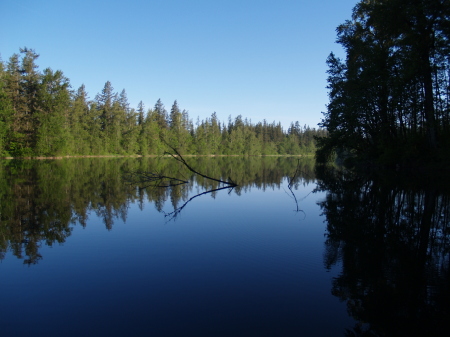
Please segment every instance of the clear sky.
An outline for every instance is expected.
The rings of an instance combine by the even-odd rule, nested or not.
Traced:
[[[116,91],[126,90],[131,107],[136,108],[140,100],[150,109],[160,97],[168,111],[176,99],[180,108],[188,110],[194,123],[198,115],[202,120],[216,111],[220,120],[227,121],[229,115],[235,117],[240,114],[255,123],[264,119],[270,122],[279,120],[286,129],[292,120],[317,128],[328,100],[326,85],[326,59],[331,51],[344,57],[342,49],[336,42],[336,27],[351,17],[351,11],[357,0],[129,0],[125,1],[103,0],[0,0],[0,55],[4,62],[22,47],[33,48],[40,56],[37,62],[41,70],[49,67],[55,70],[62,70],[75,89],[84,83],[91,99],[101,91],[106,81],[110,81]]]

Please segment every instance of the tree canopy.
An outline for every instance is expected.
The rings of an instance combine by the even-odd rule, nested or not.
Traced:
[[[386,164],[403,164],[421,160],[430,161],[448,160],[447,148],[450,144],[450,84],[449,80],[450,58],[449,48],[450,30],[450,2],[442,0],[362,0],[354,7],[352,18],[337,28],[337,40],[345,49],[346,59],[342,60],[331,53],[327,60],[328,74],[329,103],[321,125],[329,130],[329,137],[320,139],[317,154],[318,159],[325,161],[337,153],[346,156]]]
[[[0,156],[22,157],[80,155],[156,155],[164,153],[167,144],[177,149],[182,154],[219,155],[264,155],[287,154],[313,154],[315,150],[314,136],[324,136],[327,132],[323,129],[316,129],[293,122],[288,130],[284,130],[280,123],[261,121],[255,124],[240,115],[234,118],[229,117],[228,124],[221,122],[214,111],[210,117],[203,120],[198,119],[195,125],[187,110],[181,109],[176,99],[168,112],[162,101],[158,99],[153,108],[145,110],[144,102],[140,101],[136,109],[130,107],[125,89],[116,92],[111,82],[107,80],[102,90],[91,100],[84,84],[74,91],[71,86],[69,79],[65,77],[62,71],[48,68],[40,72],[36,61],[39,56],[33,49],[24,48],[17,54],[13,54],[6,63],[0,60]]]

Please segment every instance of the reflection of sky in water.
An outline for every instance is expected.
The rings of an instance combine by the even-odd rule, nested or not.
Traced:
[[[337,265],[328,273],[323,266],[323,256],[325,223],[316,201],[325,197],[323,193],[310,193],[314,188],[313,183],[294,191],[303,212],[295,212],[296,207],[285,182],[281,188],[267,188],[264,192],[254,187],[238,196],[233,192],[219,191],[214,200],[209,194],[192,200],[174,221],[169,221],[148,202],[141,212],[136,203],[129,206],[126,224],[115,218],[112,231],[107,231],[102,221],[91,212],[86,228],[76,225],[72,234],[62,246],[47,247],[43,245],[40,251],[44,258],[35,266],[27,267],[9,253],[0,266],[3,274],[1,283],[4,308],[0,321],[7,331],[33,335],[75,335],[93,336],[106,335],[187,336],[292,335],[321,336],[342,335],[345,328],[353,325],[345,310],[345,305],[330,293],[332,277],[340,270]],[[164,211],[171,212],[171,202],[166,200]]]

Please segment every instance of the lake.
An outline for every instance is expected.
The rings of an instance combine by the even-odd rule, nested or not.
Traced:
[[[446,335],[444,330],[450,317],[449,196],[447,185],[426,181],[415,185],[403,175],[379,175],[362,177],[345,170],[334,168],[314,168],[314,160],[282,157],[186,157],[187,163],[207,176],[236,182],[238,187],[216,190],[224,185],[194,174],[172,158],[69,158],[58,160],[9,160],[0,163],[0,248],[1,336],[375,336]],[[155,187],[155,182],[143,180],[150,173],[181,179],[188,183],[167,187]]]

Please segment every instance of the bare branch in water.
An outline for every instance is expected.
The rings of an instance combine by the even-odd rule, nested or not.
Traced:
[[[173,177],[166,176],[160,173],[150,172],[142,172],[130,172],[126,175],[125,180],[133,184],[148,184],[144,187],[139,187],[142,189],[149,187],[156,187],[167,188],[187,184],[189,181]],[[192,168],[175,148],[164,141],[165,143],[173,152],[165,152],[166,155],[169,155],[176,160],[184,165],[189,171],[202,177],[226,185],[221,187],[200,193],[192,197],[181,206],[176,208],[172,212],[168,213],[163,212],[165,217],[169,217],[169,221],[175,219],[186,206],[191,201],[197,197],[207,194],[225,189],[230,189],[229,194],[234,187],[238,185],[230,178],[226,181],[214,178],[201,173]]]
[[[203,174],[193,169],[185,160],[177,150],[166,142],[165,141],[166,144],[175,154],[169,152],[165,152],[165,154],[169,155],[184,165],[192,172],[202,177],[228,185],[231,187],[239,186],[230,178],[229,179],[228,177],[229,181],[226,181],[210,177]]]

